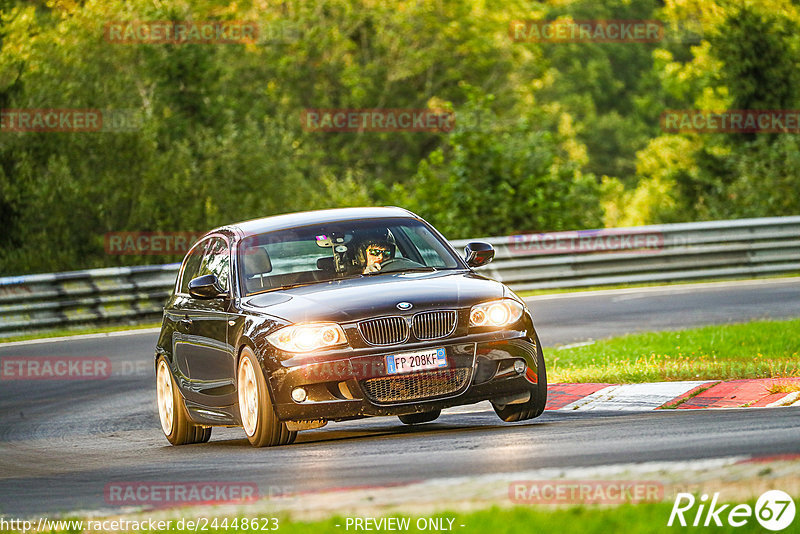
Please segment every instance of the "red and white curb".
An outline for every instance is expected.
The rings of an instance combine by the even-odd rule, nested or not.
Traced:
[[[548,409],[577,410],[583,411],[598,410],[619,410],[638,411],[653,410],[703,385],[703,382],[688,381],[681,382],[643,383],[619,385],[620,384],[607,385],[587,395],[562,406],[559,406],[558,397],[548,404]],[[562,389],[555,384],[553,394],[561,393]]]
[[[693,381],[623,384],[551,384],[548,388],[548,401],[546,410],[575,410],[580,411],[599,410],[622,411],[643,411],[664,408],[689,409],[714,408],[765,407],[800,406],[800,391],[775,393],[769,393],[775,385],[794,386],[800,387],[800,378],[784,378],[780,379],[752,379],[728,381]]]
[[[581,383],[549,384],[546,410],[575,411],[643,411],[672,408],[679,409],[776,407],[800,407],[800,391],[775,393],[769,392],[776,385],[800,387],[800,377],[772,379],[748,379],[728,381],[711,380],[625,384],[597,383]],[[475,413],[492,410],[487,401],[478,404],[447,409],[444,413]]]

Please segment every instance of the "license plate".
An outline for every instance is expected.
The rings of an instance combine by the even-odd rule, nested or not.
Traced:
[[[406,373],[423,370],[435,369],[447,367],[447,360],[444,348],[435,348],[422,351],[402,353],[394,355],[387,355],[386,359],[387,373],[392,374]]]

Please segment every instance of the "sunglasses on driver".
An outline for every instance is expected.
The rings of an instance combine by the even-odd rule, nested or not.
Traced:
[[[373,256],[377,257],[381,257],[385,259],[389,259],[392,255],[391,251],[385,249],[377,248],[368,248],[367,253]]]

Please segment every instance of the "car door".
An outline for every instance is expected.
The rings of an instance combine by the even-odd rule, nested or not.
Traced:
[[[229,406],[235,402],[235,357],[233,349],[228,343],[228,320],[234,318],[230,312],[232,304],[230,285],[230,250],[228,241],[222,236],[212,236],[195,249],[200,258],[195,272],[191,259],[187,264],[181,281],[180,298],[176,300],[173,310],[175,316],[177,333],[173,350],[179,366],[188,378],[184,393],[186,399],[204,406],[213,407]],[[216,275],[222,288],[227,292],[227,297],[207,299],[192,297],[187,289],[191,279],[208,274]]]

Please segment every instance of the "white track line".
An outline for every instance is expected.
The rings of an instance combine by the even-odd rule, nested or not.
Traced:
[[[58,343],[68,341],[79,341],[81,340],[123,336],[139,334],[147,334],[158,333],[162,330],[159,326],[154,328],[138,329],[118,331],[104,333],[86,334],[29,340],[4,343],[0,341],[0,348],[6,347],[31,345],[45,343]]]
[[[792,392],[773,402],[766,405],[765,407],[776,407],[791,406],[796,404],[800,399],[800,392]]]
[[[492,412],[493,410],[490,401],[484,401],[474,404],[444,409],[442,412],[445,414],[462,414],[481,413]]]
[[[754,286],[788,284],[800,284],[800,277],[783,277],[785,278],[710,282],[691,284],[681,284],[654,286],[647,286],[635,288],[612,289],[588,291],[578,291],[548,295],[543,295],[524,297],[525,301],[533,302],[537,301],[612,295],[621,295],[639,293],[661,293],[693,291],[699,289],[722,289],[735,286]]]

